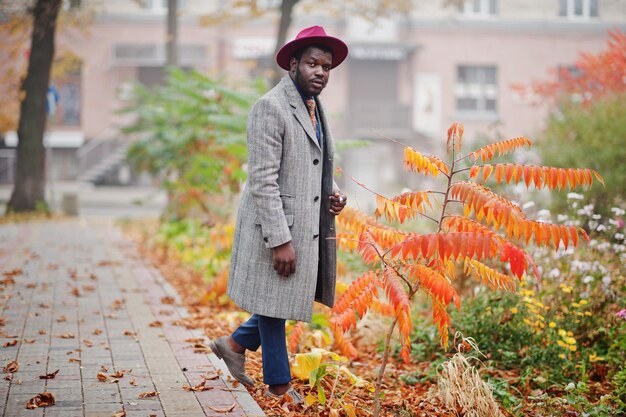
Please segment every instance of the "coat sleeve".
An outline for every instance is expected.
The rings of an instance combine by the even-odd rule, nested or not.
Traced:
[[[285,122],[278,106],[270,99],[263,98],[256,103],[249,114],[247,128],[248,154],[248,185],[256,208],[257,222],[261,227],[264,242],[266,247],[273,248],[289,242],[292,238],[283,209],[278,182],[278,177],[281,163]]]

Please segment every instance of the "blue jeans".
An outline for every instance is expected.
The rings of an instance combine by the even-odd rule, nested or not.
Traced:
[[[262,361],[263,367],[264,383],[270,385],[288,384],[291,380],[290,367],[287,353],[285,329],[285,319],[280,319],[254,314],[234,332],[231,336],[235,342],[248,350],[255,351],[261,346],[262,348]]]

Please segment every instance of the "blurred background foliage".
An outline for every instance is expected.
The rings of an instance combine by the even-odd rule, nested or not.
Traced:
[[[247,159],[246,134],[246,117],[250,107],[267,87],[260,79],[244,85],[229,85],[224,79],[214,78],[193,70],[188,71],[172,68],[168,72],[164,85],[150,89],[138,83],[134,84],[127,97],[126,104],[120,113],[130,115],[133,120],[120,131],[134,140],[128,152],[129,160],[140,169],[151,173],[168,194],[168,204],[166,217],[173,220],[187,217],[200,216],[211,224],[228,218],[234,210],[233,203],[246,176],[243,166]]]
[[[608,215],[611,205],[622,203],[626,192],[626,155],[626,93],[605,97],[585,105],[571,102],[562,104],[549,118],[545,134],[539,145],[539,149],[544,165],[557,166],[584,167],[592,168],[600,172],[605,181],[606,187],[593,187],[585,193],[594,204],[598,213]],[[555,194],[554,211],[561,211],[567,207],[567,202],[563,195]]]

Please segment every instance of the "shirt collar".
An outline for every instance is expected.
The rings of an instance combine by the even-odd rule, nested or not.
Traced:
[[[304,103],[306,104],[307,99],[311,99],[315,98],[313,96],[307,97],[293,78],[292,79],[290,74],[289,76],[293,83],[300,95]]]

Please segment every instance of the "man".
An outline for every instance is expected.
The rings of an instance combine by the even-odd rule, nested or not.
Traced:
[[[318,97],[327,84],[331,70],[347,57],[348,48],[341,40],[327,35],[322,27],[314,26],[301,31],[294,40],[284,45],[276,56],[278,64],[290,73],[254,105],[249,115],[247,134],[249,155],[248,180],[243,193],[237,217],[229,280],[228,294],[237,305],[254,314],[229,337],[224,336],[209,344],[214,353],[225,361],[234,378],[249,387],[255,383],[245,372],[245,349],[255,351],[261,345],[264,381],[269,387],[265,394],[271,397],[287,395],[296,403],[302,403],[302,398],[290,385],[291,377],[285,339],[285,320],[311,321],[314,300],[331,307],[334,302],[336,265],[335,218],[346,205],[346,199],[333,181],[333,143],[325,112]]]

